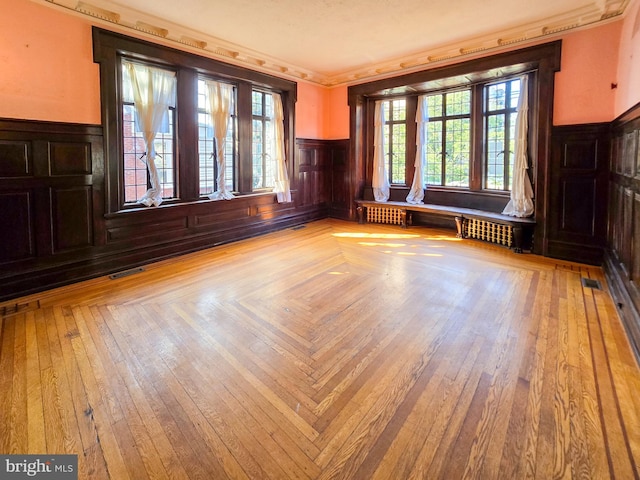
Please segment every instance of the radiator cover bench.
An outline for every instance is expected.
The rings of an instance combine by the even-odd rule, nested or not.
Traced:
[[[356,201],[358,218],[359,222],[398,224],[405,228],[412,223],[411,212],[417,212],[452,217],[455,221],[458,238],[475,238],[507,246],[514,249],[516,253],[521,253],[525,239],[525,234],[532,234],[535,224],[535,220],[531,218],[512,217],[498,213],[459,207],[430,204],[412,204],[404,202],[379,202],[363,200]]]

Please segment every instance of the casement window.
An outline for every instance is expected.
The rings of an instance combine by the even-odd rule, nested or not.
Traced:
[[[175,170],[175,138],[174,134],[175,110],[175,83],[163,84],[163,76],[173,77],[174,73],[158,67],[127,61],[122,61],[122,126],[124,203],[136,203],[142,200],[153,185],[153,175],[157,174],[159,182],[159,199],[170,199],[176,197]],[[153,162],[156,173],[149,167],[149,162]],[[138,71],[138,76],[132,79],[132,73]],[[154,101],[158,111],[152,111]],[[149,129],[153,130],[151,136],[147,133]],[[147,103],[146,108],[139,103]],[[152,141],[152,146],[146,143]],[[166,99],[160,99],[164,95]]]
[[[469,187],[469,179],[471,152],[471,89],[427,95],[428,117],[425,153],[426,157],[425,168],[425,184],[430,185],[439,185],[455,187]]]
[[[400,98],[382,102],[386,104],[384,110],[385,115],[384,122],[384,134],[385,156],[390,184],[395,184],[406,185],[406,163],[407,159],[406,152],[407,119],[407,106],[405,98]]]
[[[233,201],[234,197],[251,194],[274,195],[277,202],[291,202],[289,179],[295,142],[294,129],[296,83],[291,81],[114,33],[94,27],[94,60],[100,64],[101,100],[105,140],[105,213],[122,213],[145,206],[172,205],[194,202],[225,200]],[[142,72],[139,78],[133,79],[131,71],[134,67]]]
[[[484,131],[485,139],[484,144],[485,166],[484,185],[485,189],[504,190],[510,190],[511,176],[513,170],[515,149],[515,131],[518,101],[520,92],[520,79],[516,78],[484,86],[484,93],[483,111],[484,119]]]
[[[275,153],[274,106],[273,97],[270,93],[258,90],[252,90],[252,162],[253,180],[252,184],[254,189],[273,188],[275,181]]]
[[[200,196],[209,196],[220,190],[216,181],[219,176],[219,165],[224,163],[224,183],[227,191],[236,191],[236,169],[238,154],[236,99],[237,89],[230,85],[232,94],[227,122],[227,129],[223,148],[224,162],[218,162],[218,153],[217,142],[214,131],[214,122],[210,106],[210,90],[207,86],[207,79],[198,78],[198,153],[199,165],[198,172]]]

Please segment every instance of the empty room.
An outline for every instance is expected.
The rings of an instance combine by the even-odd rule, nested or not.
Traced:
[[[640,479],[640,154],[640,0],[476,1],[281,0],[273,1],[163,0],[0,0],[0,339],[0,478],[140,479]]]

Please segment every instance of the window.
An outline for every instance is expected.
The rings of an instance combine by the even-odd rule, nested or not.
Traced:
[[[122,213],[148,205],[176,205],[209,200],[213,202],[251,194],[274,195],[277,202],[290,201],[290,194],[281,194],[281,187],[289,193],[289,177],[292,173],[291,162],[295,144],[294,123],[297,86],[295,82],[96,28],[92,31],[94,60],[100,64],[100,84],[105,143],[105,214]],[[149,87],[140,98],[154,99],[150,102],[136,100],[129,64],[152,69],[158,80],[140,82]],[[151,133],[141,122],[148,116],[141,113],[148,103],[162,105],[152,115],[155,123]],[[217,116],[229,118],[222,132],[211,118]],[[212,90],[215,94],[225,101],[208,102],[208,96]],[[153,139],[148,149],[146,136]]]
[[[274,152],[274,111],[273,98],[271,94],[261,91],[254,90],[252,93],[252,154],[253,176],[253,189],[260,189],[274,187],[274,182],[275,159]]]
[[[471,153],[471,90],[466,90],[430,95],[427,98],[429,121],[427,125],[425,183],[429,185],[439,185],[459,187],[469,187],[469,172]]]
[[[413,117],[420,97],[427,96],[428,117],[423,134],[425,138],[422,175],[415,185],[427,187],[424,202],[496,211],[507,203],[513,175],[515,118],[521,88],[519,79],[527,77],[528,104],[527,173],[534,188],[536,211],[545,208],[547,171],[550,160],[546,134],[551,130],[553,111],[553,90],[556,72],[560,70],[561,42],[555,41],[544,44],[471,59],[464,62],[441,66],[349,86],[350,123],[351,161],[355,167],[353,183],[361,187],[364,198],[372,198],[375,155],[375,102],[405,100],[407,120],[405,161],[406,185],[391,184],[390,199],[407,199],[409,186],[414,184],[418,129]],[[501,95],[504,100],[504,106],[497,101]]]
[[[153,84],[150,80],[153,74],[173,76],[173,72],[152,66],[129,62],[123,62],[122,75],[122,123],[124,203],[135,203],[141,200],[153,185],[149,174],[147,164],[150,154],[143,131],[147,128],[141,122],[153,123],[153,115],[158,118],[153,136],[154,163],[159,179],[160,195],[162,199],[172,198],[176,195],[175,178],[175,139],[174,135],[175,89],[169,85],[166,92],[160,92],[156,86],[155,98],[165,93],[168,97],[168,105],[163,108],[164,104],[157,107],[163,110],[155,113],[150,110],[144,110],[145,105],[136,105],[134,87],[136,82],[144,103],[146,89],[153,91]],[[132,69],[127,67],[133,67],[138,73],[138,80],[134,83],[131,77]],[[145,107],[151,108],[152,104]]]
[[[516,77],[493,83],[479,83],[469,88],[431,93],[426,95],[428,118],[426,125],[424,183],[426,185],[464,189],[509,191],[511,187],[511,173],[513,169],[515,148],[515,128],[521,80]],[[386,105],[384,133],[391,184],[405,184],[404,174],[408,161],[406,133],[407,129],[406,116],[407,104],[418,101],[416,95],[382,102]],[[472,170],[482,173],[482,182],[472,183]],[[474,111],[475,98],[482,98],[482,106]],[[483,145],[479,150],[475,145]]]
[[[518,101],[520,90],[520,78],[485,86],[484,111],[485,153],[486,163],[484,185],[486,189],[509,190],[511,183],[511,173],[513,169],[515,149],[515,131]]]
[[[387,163],[387,167],[389,174],[389,182],[392,184],[406,184],[406,135],[407,127],[406,122],[407,118],[406,113],[406,100],[402,98],[391,100],[385,102],[384,139],[386,149],[385,156]]]
[[[207,196],[217,191],[216,180],[218,176],[218,168],[216,142],[214,132],[212,115],[209,106],[209,93],[205,79],[201,78],[198,81],[198,128],[199,192],[200,196]],[[231,191],[235,190],[235,178],[237,158],[237,118],[235,104],[236,91],[234,88],[229,116],[227,133],[224,145],[225,183],[227,190]]]

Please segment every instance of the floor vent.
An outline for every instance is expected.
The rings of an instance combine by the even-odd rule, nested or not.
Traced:
[[[12,303],[8,304],[0,305],[0,317],[6,317],[11,316],[16,314],[38,309],[40,307],[39,300],[29,302],[21,303]]]
[[[136,268],[131,269],[109,275],[109,278],[113,280],[136,274],[145,271],[144,268],[140,267],[136,267]]]
[[[588,288],[596,289],[597,290],[602,290],[601,286],[600,281],[583,277],[581,278],[583,287]]]
[[[366,208],[367,222],[372,223],[388,224],[403,225],[403,215],[407,215],[405,211],[400,209],[370,206]]]

